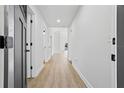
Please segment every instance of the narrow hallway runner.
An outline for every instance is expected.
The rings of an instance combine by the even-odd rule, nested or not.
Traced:
[[[29,80],[28,81],[28,87],[31,88],[86,88],[85,84],[84,83],[79,76],[73,67],[72,64],[69,63],[66,58],[63,54],[56,54],[49,60],[50,61],[46,63],[43,69],[40,73],[35,79]]]

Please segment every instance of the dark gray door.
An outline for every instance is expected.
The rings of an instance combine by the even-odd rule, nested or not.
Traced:
[[[15,50],[14,56],[15,58],[14,63],[15,61],[14,66],[14,87],[18,88],[22,88],[27,86],[26,83],[26,27],[27,11],[27,6],[16,6],[14,7],[15,13],[15,23],[14,21],[15,25],[15,42],[14,46]]]
[[[8,88],[8,50],[7,46],[4,46],[4,88]],[[5,38],[4,42],[5,44],[3,45],[7,45],[7,41],[6,40],[8,36],[8,15],[7,6],[4,6],[4,38]]]
[[[118,7],[117,5],[117,87],[120,88],[124,88],[124,6],[123,5],[119,5]]]

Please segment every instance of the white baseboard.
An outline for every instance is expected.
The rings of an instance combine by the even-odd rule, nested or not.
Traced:
[[[74,64],[72,64],[75,69],[79,75],[80,77],[84,82],[87,88],[93,88],[93,86],[91,84],[80,71]]]
[[[34,78],[38,76],[42,70],[44,66],[42,63],[42,66],[36,71],[32,73],[32,77]]]
[[[45,62],[49,62],[49,61],[52,57],[53,56],[49,56],[49,57],[45,59]]]
[[[50,57],[46,59],[45,58],[45,62],[48,62],[50,59]]]

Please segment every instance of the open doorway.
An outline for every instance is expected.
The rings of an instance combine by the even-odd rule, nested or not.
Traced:
[[[51,46],[51,50],[52,54],[51,52],[52,55],[61,53],[64,54],[65,57],[68,57],[68,28],[66,28],[62,27],[64,28],[60,27],[58,28],[52,27],[50,29],[49,27],[50,36],[50,40],[51,44],[50,42]]]

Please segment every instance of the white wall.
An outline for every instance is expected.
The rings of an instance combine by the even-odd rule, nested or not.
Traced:
[[[111,66],[113,62],[111,62],[111,33],[114,29],[114,22],[113,18],[115,14],[114,6],[94,6],[90,5],[92,6],[82,6],[79,11],[72,24],[70,28],[71,28],[72,31],[69,32],[69,56],[73,63],[74,67],[79,70],[79,73],[82,74],[84,80],[84,76],[85,78],[84,82],[85,81],[86,81],[88,86],[91,87],[112,87],[112,81]]]
[[[34,13],[33,19],[34,21],[33,22],[34,28],[33,26],[32,36],[32,40],[33,44],[32,49],[32,55],[33,69],[33,77],[36,77],[42,69],[44,65],[43,62],[44,58],[44,54],[43,51],[44,53],[43,42],[43,34],[42,33],[44,28],[46,28],[46,32],[47,30],[47,28],[44,20],[42,16],[40,11],[35,7],[37,6],[30,6],[30,7]]]
[[[52,36],[52,54],[64,52],[65,47],[64,49],[65,46],[65,43],[68,42],[68,36],[67,38],[68,34],[67,36],[68,30],[69,29],[62,27],[50,27],[49,29],[50,35],[48,36]]]
[[[4,87],[3,86],[4,74],[4,50],[2,49],[0,49],[0,88]],[[1,5],[0,8],[0,35],[4,35],[4,6]]]

